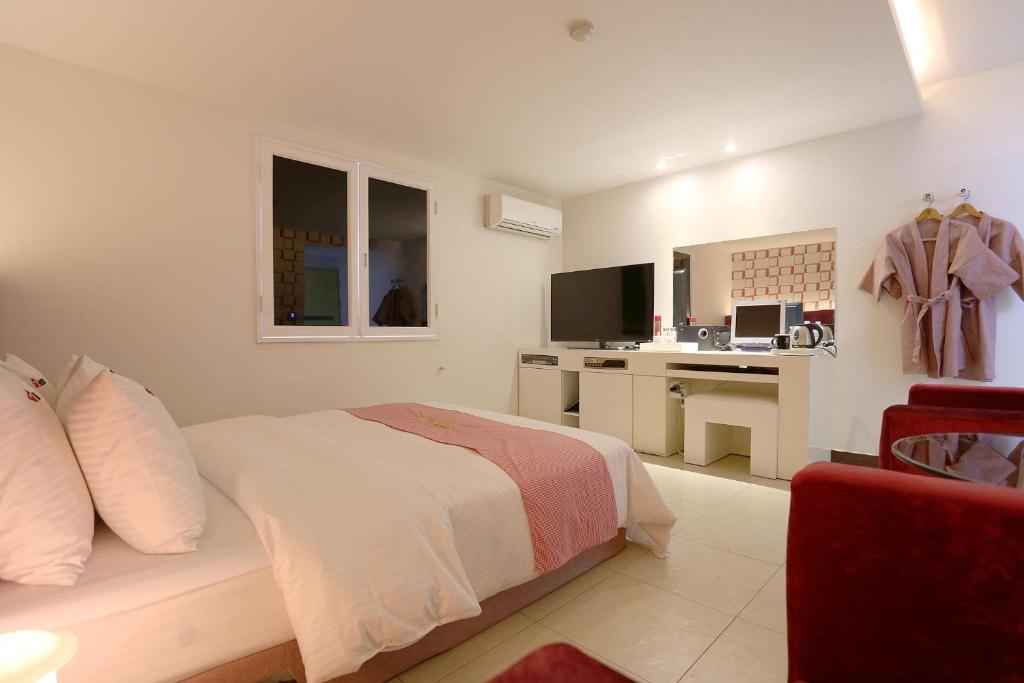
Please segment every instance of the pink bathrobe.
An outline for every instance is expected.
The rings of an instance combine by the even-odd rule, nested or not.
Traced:
[[[968,367],[970,359],[994,355],[994,331],[980,330],[969,336],[962,333],[962,308],[988,299],[1020,278],[1020,274],[986,246],[973,225],[944,217],[939,223],[932,219],[909,223],[888,234],[859,286],[879,299],[883,289],[896,298],[906,294],[905,312],[901,323],[903,368],[906,374],[927,374],[932,377],[957,377]],[[984,349],[976,347],[982,340],[989,345]],[[935,242],[923,240],[928,237],[936,237]]]
[[[993,298],[978,300],[976,306],[965,305],[963,310],[962,329],[966,346],[976,351],[969,357],[967,366],[959,373],[960,378],[991,381],[995,376],[995,342],[997,319],[996,303]],[[1014,224],[985,214],[980,219],[965,215],[957,219],[975,225],[980,239],[987,246],[1003,261],[1016,271],[1018,278],[1011,286],[1020,298],[1024,299],[1024,241]]]

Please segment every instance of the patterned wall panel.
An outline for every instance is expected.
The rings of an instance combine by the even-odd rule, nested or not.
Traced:
[[[736,300],[781,300],[803,303],[804,310],[828,310],[835,309],[834,242],[823,242],[792,246],[732,253],[732,284],[731,299]]]

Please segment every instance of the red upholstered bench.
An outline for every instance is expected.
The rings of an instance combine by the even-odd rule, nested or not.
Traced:
[[[631,680],[590,657],[568,644],[558,643],[545,646],[534,651],[519,661],[506,671],[491,679],[489,683],[578,683],[584,681],[591,683],[631,683]]]

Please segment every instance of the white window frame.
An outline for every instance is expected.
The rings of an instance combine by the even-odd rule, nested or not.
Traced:
[[[418,339],[437,339],[435,324],[436,315],[434,285],[435,266],[434,257],[436,251],[435,238],[436,190],[434,180],[425,177],[367,164],[360,164],[359,184],[360,226],[359,234],[360,268],[359,288],[366,296],[360,296],[360,331],[364,339],[391,340]],[[369,210],[368,191],[370,178],[427,191],[427,325],[418,327],[403,327],[371,326],[371,319],[374,312],[370,310],[369,291]]]
[[[257,138],[258,155],[257,189],[258,225],[258,260],[257,341],[261,343],[274,342],[322,342],[345,341],[437,340],[436,324],[437,312],[435,256],[436,252],[436,183],[433,179],[363,162],[335,154],[267,137]],[[347,202],[348,326],[274,325],[273,177],[273,160],[275,156],[296,160],[347,172]],[[370,177],[425,190],[428,198],[427,267],[427,306],[428,324],[424,327],[371,327],[370,319],[368,252],[369,248],[368,181]]]

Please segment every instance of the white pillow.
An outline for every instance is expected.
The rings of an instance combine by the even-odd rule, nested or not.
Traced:
[[[135,382],[105,369],[97,374],[66,408],[65,427],[99,514],[109,527],[131,546],[144,553],[177,553],[195,550],[205,524],[206,515],[199,476],[184,437],[163,405],[151,392]],[[80,365],[76,373],[91,373],[95,368]],[[66,393],[77,380],[73,374]]]
[[[95,377],[110,370],[86,355],[74,355],[63,371],[58,388],[58,394],[56,408],[56,414],[66,426],[67,414],[69,408],[81,393]]]
[[[59,421],[48,404],[36,391],[8,373],[0,372],[0,520],[0,579],[26,584],[75,585],[91,552],[95,514],[84,479]]]
[[[56,389],[58,394],[59,394],[75,369],[81,357],[79,354],[73,354],[57,376]]]
[[[32,386],[37,394],[44,398],[53,409],[57,402],[57,388],[36,368],[20,358],[12,354],[0,354],[0,367],[13,374]]]

